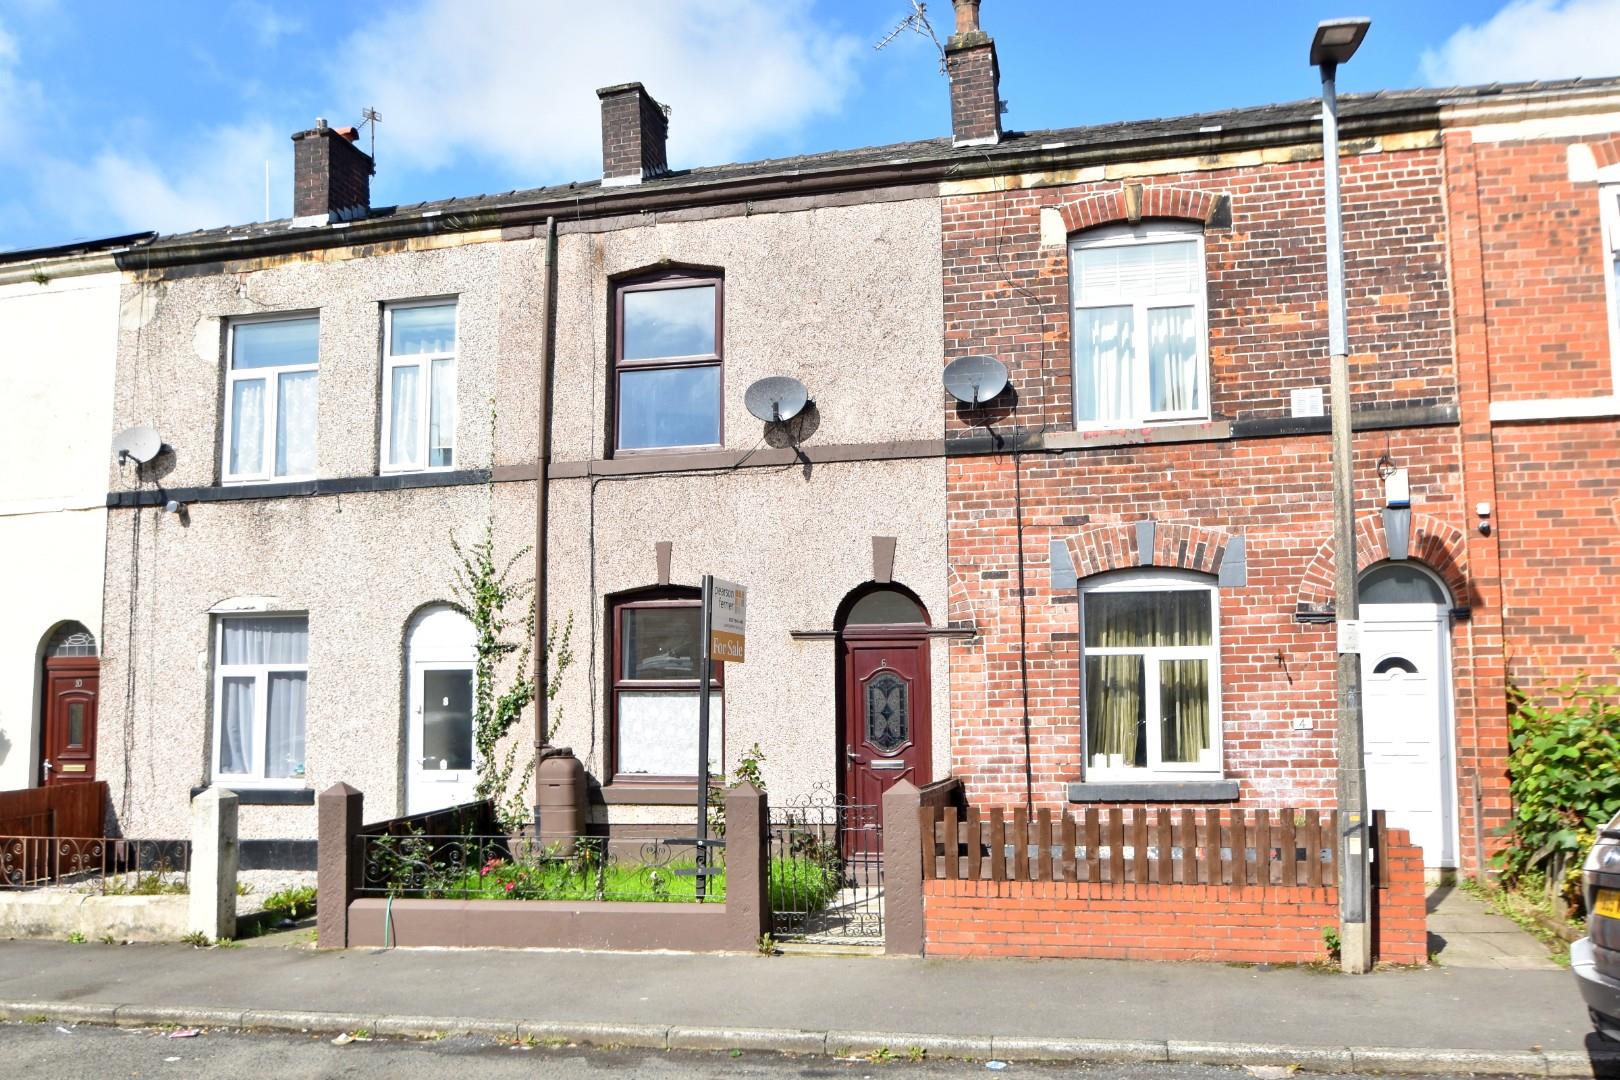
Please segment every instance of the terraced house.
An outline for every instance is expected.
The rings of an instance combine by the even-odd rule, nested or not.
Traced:
[[[395,208],[369,205],[370,158],[324,123],[296,135],[293,219],[156,239],[124,254],[113,430],[150,424],[166,446],[150,465],[111,467],[107,543],[101,762],[122,831],[180,835],[190,793],[213,784],[238,790],[252,858],[308,862],[317,790],[347,780],[379,815],[449,805],[471,794],[472,631],[450,596],[451,538],[483,535],[539,579],[543,621],[572,622],[575,662],[519,740],[572,748],[591,778],[591,828],[684,829],[695,797],[697,692],[707,678],[716,703],[711,768],[727,772],[757,743],[773,800],[832,794],[869,805],[893,782],[958,776],[976,804],[1323,809],[1333,802],[1333,629],[1319,103],[1310,101],[1164,120],[1042,132],[1002,130],[995,45],[966,2],[947,50],[953,137],[773,161],[673,169],[664,152],[669,115],[639,83],[602,89],[603,176],[571,185]],[[1616,514],[1620,82],[1581,82],[1353,96],[1343,102],[1346,239],[1371,802],[1414,831],[1433,870],[1473,865],[1505,812],[1506,678],[1539,692],[1575,669],[1612,675]],[[706,572],[749,586],[747,662],[698,670],[696,587]],[[995,356],[1011,383],[987,402],[961,404],[944,389],[943,367],[961,355]],[[770,376],[798,379],[811,402],[788,422],[756,417],[746,391]]]

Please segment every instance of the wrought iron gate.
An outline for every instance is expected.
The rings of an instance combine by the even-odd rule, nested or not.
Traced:
[[[877,944],[883,941],[883,887],[882,828],[878,806],[849,804],[821,786],[806,797],[770,807],[769,833],[770,887],[774,937],[779,940],[822,943]]]

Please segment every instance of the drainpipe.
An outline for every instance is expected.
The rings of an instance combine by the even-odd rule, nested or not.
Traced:
[[[547,510],[551,448],[550,419],[557,295],[556,274],[557,234],[555,216],[549,216],[546,222],[543,285],[545,312],[540,354],[536,495],[535,580],[536,616],[533,645],[536,670],[536,717],[535,740],[537,763],[549,741],[549,699],[547,695],[549,663],[546,647],[549,626],[546,565],[547,553]]]

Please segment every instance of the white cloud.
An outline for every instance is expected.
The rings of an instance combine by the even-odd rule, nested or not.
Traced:
[[[104,149],[85,165],[49,157],[40,160],[36,201],[45,211],[66,224],[65,233],[82,234],[130,229],[175,232],[261,220],[264,211],[265,161],[270,161],[271,213],[285,217],[290,197],[291,154],[287,136],[261,121],[216,128],[199,134],[159,164],[148,156]]]
[[[21,72],[21,50],[16,39],[7,30],[4,24],[0,24],[0,152],[17,145],[33,125],[43,107],[43,93],[37,82],[24,78]]]
[[[1612,76],[1620,73],[1620,0],[1513,0],[1482,25],[1462,27],[1437,49],[1426,49],[1420,61],[1425,82],[1437,86],[1464,85],[1584,76]]]
[[[282,37],[302,33],[307,27],[302,19],[284,15],[268,5],[251,0],[240,0],[235,6],[238,13],[253,31],[261,46],[265,48],[274,48]]]
[[[810,13],[808,0],[691,0],[643,3],[607,0],[584,4],[538,4],[528,0],[497,0],[472,11],[457,0],[424,0],[416,9],[377,19],[336,50],[334,109],[355,114],[365,105],[377,106],[384,119],[378,133],[379,158],[431,169],[470,155],[532,173],[538,180],[594,175],[600,168],[600,113],[595,88],[636,80],[672,109],[669,153],[673,167],[688,167],[736,161],[761,137],[792,132],[814,116],[837,110],[851,89],[860,41],[821,30]]]

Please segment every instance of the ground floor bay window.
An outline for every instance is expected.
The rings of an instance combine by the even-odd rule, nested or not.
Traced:
[[[1218,775],[1221,767],[1219,705],[1217,592],[1203,575],[1162,571],[1103,575],[1081,587],[1084,723],[1088,780],[1137,779],[1153,776]]]
[[[614,632],[612,710],[613,777],[620,781],[693,780],[697,775],[701,601],[695,589],[640,594],[619,600],[611,607]],[[722,775],[723,709],[722,664],[714,662],[710,680],[709,772]]]

